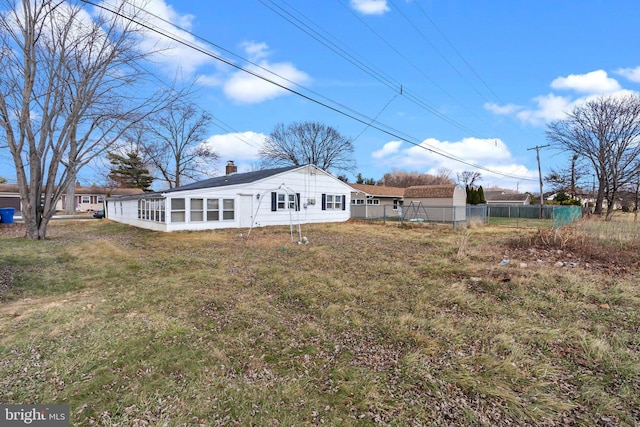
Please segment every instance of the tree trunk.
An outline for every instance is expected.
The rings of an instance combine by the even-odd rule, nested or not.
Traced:
[[[76,213],[75,200],[75,180],[70,180],[67,186],[65,193],[66,201],[65,210],[65,214],[72,215]]]

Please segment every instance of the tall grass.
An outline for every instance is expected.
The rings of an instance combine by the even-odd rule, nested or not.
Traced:
[[[291,244],[288,228],[254,229],[249,240],[237,230],[162,234],[134,229],[108,221],[52,224],[48,241],[38,242],[0,236],[0,271],[12,271],[0,307],[0,401],[8,403],[69,403],[73,425],[370,425],[549,425],[567,423],[582,425],[632,425],[640,423],[640,350],[636,336],[640,326],[640,299],[637,292],[637,270],[630,269],[615,276],[600,268],[555,268],[556,248],[542,242],[535,231],[518,233],[517,243],[511,230],[486,227],[458,230],[422,224],[402,227],[361,223],[304,225],[308,245]],[[511,259],[508,265],[498,265],[504,257]]]

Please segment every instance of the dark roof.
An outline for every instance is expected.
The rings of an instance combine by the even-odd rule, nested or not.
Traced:
[[[449,198],[453,197],[457,185],[426,185],[424,186],[413,186],[406,189],[404,195],[405,198]]]
[[[349,184],[353,189],[362,192],[375,196],[390,197],[403,197],[405,189],[398,187],[390,187],[373,185],[361,184]]]
[[[88,194],[93,195],[105,195],[109,194],[114,196],[119,195],[129,195],[142,194],[143,190],[135,188],[102,187],[95,186],[89,187],[82,187],[76,186],[74,191],[76,195],[84,195]],[[0,193],[19,193],[19,184],[0,184]]]
[[[262,170],[244,173],[236,173],[212,178],[188,184],[164,191],[165,193],[208,188],[236,185],[249,183],[257,181],[282,173],[302,167],[303,166],[290,166],[279,168]]]

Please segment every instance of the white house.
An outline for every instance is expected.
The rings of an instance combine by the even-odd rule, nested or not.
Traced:
[[[107,200],[107,218],[142,228],[163,231],[192,230],[202,230],[224,228],[247,228],[264,226],[347,221],[350,216],[350,200],[352,187],[314,165],[296,166],[242,173],[236,173],[237,167],[230,161],[226,169],[226,175],[192,183],[162,192],[132,196],[112,197]]]
[[[382,218],[388,216],[398,216],[399,208],[403,205],[404,188],[380,186],[376,185],[356,184],[349,184],[352,188],[351,193],[351,216],[354,218]]]

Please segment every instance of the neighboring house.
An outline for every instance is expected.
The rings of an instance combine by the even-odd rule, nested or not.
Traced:
[[[144,193],[139,189],[118,188],[96,187],[98,186],[87,187],[75,186],[75,210],[83,212],[103,209],[104,205],[103,203],[106,198],[111,195],[127,195]],[[18,212],[22,211],[18,184],[0,184],[0,208],[13,208]],[[66,193],[62,197],[56,204],[56,210],[61,211],[65,209],[67,201]]]
[[[382,218],[386,216],[398,216],[398,208],[402,206],[405,188],[360,184],[348,184],[352,187],[351,196],[351,218]]]
[[[503,206],[526,205],[531,205],[531,199],[530,194],[505,191],[501,190],[491,190],[489,191],[484,191],[485,200],[489,206]]]
[[[306,223],[337,222],[348,221],[352,187],[314,165],[296,166],[242,173],[236,173],[237,167],[230,161],[226,169],[226,175],[197,182],[161,192],[133,196],[113,197],[107,199],[107,218],[142,228],[161,231],[198,230],[225,228],[247,228],[274,225],[288,225]]]
[[[415,186],[407,188],[404,193],[403,219],[407,220],[419,220],[450,223],[456,224],[466,221],[466,189],[458,185],[428,185],[426,186]]]
[[[19,186],[16,184],[0,184],[0,208],[14,208],[16,212],[21,210],[21,203],[20,199]]]
[[[88,212],[103,209],[106,198],[110,196],[119,196],[143,194],[143,190],[135,188],[120,188],[100,187],[93,185],[95,186],[87,187],[75,186],[75,211],[80,212]],[[65,210],[68,201],[65,193],[57,204],[56,210]]]

